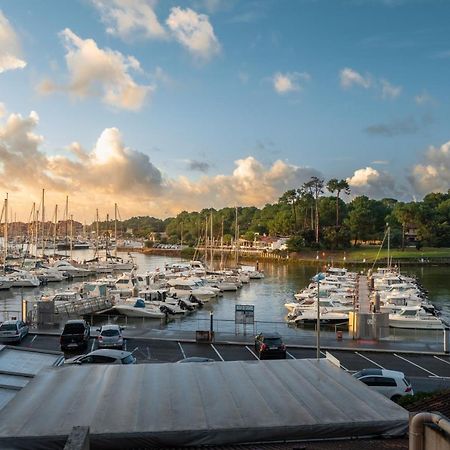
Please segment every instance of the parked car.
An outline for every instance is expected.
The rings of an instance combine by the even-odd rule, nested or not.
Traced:
[[[25,322],[21,320],[8,320],[3,322],[0,326],[0,341],[4,343],[20,342],[28,333],[29,329]]]
[[[77,364],[81,365],[86,364],[136,364],[136,359],[131,352],[119,350],[109,349],[99,349],[101,350],[96,350],[84,355],[80,355],[73,358],[67,359],[65,360],[65,364]]]
[[[352,375],[365,384],[393,401],[397,402],[402,396],[414,394],[410,381],[405,376],[403,372],[383,369],[364,369]]]
[[[282,340],[282,338],[279,333],[259,333],[255,338],[255,350],[256,354],[260,360],[265,359],[286,359],[286,347]]]
[[[205,357],[187,357],[176,362],[179,363],[188,363],[192,362],[196,363],[203,362],[214,362],[217,360]]]
[[[61,350],[78,349],[80,348],[87,349],[90,336],[90,327],[85,320],[69,320],[65,325],[62,333],[60,337],[60,342]]]
[[[122,332],[123,328],[115,324],[105,325],[98,329],[97,330],[99,333],[97,340],[98,344],[98,348],[117,348],[124,349],[124,340]]]

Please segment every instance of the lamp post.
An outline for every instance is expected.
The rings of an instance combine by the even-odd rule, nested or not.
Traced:
[[[326,274],[319,272],[312,279],[312,281],[317,283],[317,317],[316,330],[317,328],[316,335],[317,341],[316,346],[317,348],[316,357],[318,361],[320,358],[320,281],[324,279]]]

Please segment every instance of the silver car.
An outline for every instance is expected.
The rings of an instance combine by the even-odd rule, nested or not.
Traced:
[[[100,350],[96,350],[87,354],[78,356],[65,360],[64,364],[76,364],[80,365],[89,364],[136,364],[136,359],[131,352],[124,351],[120,350],[106,349],[102,349]]]
[[[12,342],[18,342],[20,343],[23,338],[28,334],[29,329],[25,322],[21,320],[7,320],[0,325],[0,341],[5,343]]]
[[[96,329],[99,333],[97,340],[98,344],[98,348],[115,348],[124,349],[124,340],[122,332],[124,329],[119,326],[114,324],[112,325],[103,325],[100,329]]]

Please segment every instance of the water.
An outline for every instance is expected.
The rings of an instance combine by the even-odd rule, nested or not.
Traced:
[[[216,331],[235,331],[234,314],[236,304],[250,304],[255,305],[255,319],[261,328],[264,322],[275,322],[270,326],[284,332],[306,332],[301,330],[293,330],[287,327],[285,320],[286,310],[283,303],[293,300],[293,294],[306,286],[316,271],[316,267],[312,265],[273,263],[268,262],[260,262],[259,267],[265,272],[265,278],[260,280],[253,280],[237,292],[225,292],[223,296],[207,304],[202,310],[167,324],[168,329],[182,329],[186,330],[209,329],[210,312],[214,314],[215,326]],[[448,321],[450,320],[450,282],[448,276],[449,270],[446,266],[427,266],[408,268],[406,273],[416,275],[428,291],[431,302],[441,309],[443,317]],[[15,313],[19,315],[21,299],[38,299],[43,292],[47,293],[70,288],[71,282],[49,284],[46,288],[18,288],[8,291],[0,292],[0,320]],[[179,262],[180,258],[172,258],[164,256],[150,256],[138,253],[133,255],[141,271],[154,270],[158,267],[162,269],[167,262]],[[74,251],[74,258],[81,260],[88,259],[92,256],[90,251]],[[120,256],[126,257],[126,253]]]

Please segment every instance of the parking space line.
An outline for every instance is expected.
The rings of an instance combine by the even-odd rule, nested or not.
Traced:
[[[182,354],[183,358],[186,359],[186,355],[182,346],[180,342],[178,342],[178,345]]]
[[[29,345],[29,347],[33,347],[32,346],[34,342],[37,337],[37,335],[34,335],[34,336],[31,341]]]
[[[224,359],[214,345],[212,343],[210,344],[213,350],[214,350],[221,360],[222,361],[224,361]]]
[[[339,361],[340,367],[341,368],[345,370],[347,372],[352,372],[342,364],[339,358],[338,358],[329,351],[328,352],[328,353]],[[324,355],[326,358],[326,353]],[[322,350],[321,353],[323,354]]]
[[[403,360],[413,365],[430,374],[434,377],[438,377],[439,379],[439,376],[417,364],[401,356],[394,353],[394,356],[398,357],[398,358]]]
[[[91,349],[91,353],[94,349],[95,341],[97,340],[93,339]]]
[[[384,367],[372,360],[364,355],[360,353],[355,351],[354,353],[359,356],[365,359],[378,367],[382,369],[384,369]]]
[[[450,365],[450,361],[445,360],[441,358],[438,358],[440,357],[434,355],[434,358],[438,359],[438,360],[447,364]]]
[[[292,354],[286,351],[286,354],[292,359],[296,359]]]
[[[247,346],[245,346],[246,349],[258,360],[259,360],[258,356]]]

